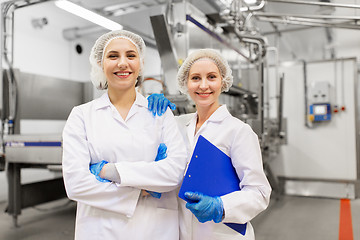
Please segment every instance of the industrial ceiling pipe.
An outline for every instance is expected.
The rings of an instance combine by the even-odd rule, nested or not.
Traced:
[[[298,14],[291,14],[271,13],[257,12],[252,13],[256,16],[269,17],[289,18],[291,17],[300,18],[321,19],[330,19],[349,20],[360,20],[360,16],[348,16],[330,15],[316,15]]]
[[[346,4],[333,3],[325,2],[316,2],[306,1],[290,0],[292,1],[284,0],[265,0],[268,2],[275,2],[291,4],[296,4],[311,5],[324,6],[333,7],[350,8],[360,9],[360,5]]]
[[[360,30],[360,25],[351,24],[341,23],[333,23],[321,22],[309,21],[305,22],[304,19],[290,18],[292,19],[283,19],[264,17],[259,17],[259,20],[262,21],[277,23],[285,24],[302,25],[314,27],[321,27],[340,28],[345,29]]]

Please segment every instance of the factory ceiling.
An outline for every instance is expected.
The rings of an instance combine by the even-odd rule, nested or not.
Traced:
[[[346,46],[359,47],[360,29],[358,22],[360,19],[360,0],[346,0],[342,1],[326,0],[268,0],[264,1],[258,0],[252,5],[247,7],[264,5],[260,10],[245,11],[243,15],[247,30],[251,33],[266,37],[269,45],[277,47],[280,51],[282,60],[307,60],[331,58],[338,57],[338,48],[346,48]],[[150,42],[154,42],[154,38],[150,22],[149,17],[160,12],[159,8],[165,8],[170,0],[73,0],[73,2],[106,16],[123,25],[127,29],[141,34]],[[233,2],[224,0],[190,0],[189,2],[196,6],[199,10],[208,15],[210,22],[216,19],[220,19],[215,14],[223,13],[226,6],[223,2]],[[230,29],[219,21],[214,23],[222,26],[225,32]]]
[[[281,58],[285,60],[302,59],[306,60],[330,58],[338,57],[337,48],[343,45],[359,45],[356,42],[356,37],[352,40],[345,36],[359,36],[360,25],[356,24],[360,18],[360,5],[357,4],[358,0],[333,1],[327,0],[306,0],[302,1],[296,0],[267,0],[263,8],[258,11],[247,12],[246,15],[257,33],[267,38],[269,45],[275,46],[281,50]],[[92,0],[78,0],[79,3],[88,8],[93,9],[110,16],[114,18],[120,18],[127,14],[131,14],[135,15],[139,18],[144,18],[149,17],[143,11],[155,8],[168,3],[168,0]],[[216,14],[223,10],[225,6],[220,3],[227,1],[215,0],[194,0],[190,2],[207,15]],[[153,37],[152,31],[144,31],[144,34]],[[260,5],[262,1],[257,0],[254,6]],[[141,29],[136,28],[136,24],[134,24],[136,30],[141,31]]]

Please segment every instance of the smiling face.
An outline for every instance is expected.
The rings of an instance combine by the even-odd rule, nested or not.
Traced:
[[[187,82],[188,92],[190,96],[193,100],[198,108],[209,108],[208,110],[215,110],[219,107],[219,103],[218,99],[221,93],[222,80],[221,75],[218,68],[212,60],[204,58],[206,59],[201,59],[195,62],[190,68]]]
[[[139,75],[140,69],[140,58],[137,49],[133,43],[126,39],[119,38],[111,41],[106,47],[103,62],[103,70],[105,75],[107,79],[108,87],[110,91],[114,90],[118,90],[122,91],[130,89],[135,88],[136,81]]]

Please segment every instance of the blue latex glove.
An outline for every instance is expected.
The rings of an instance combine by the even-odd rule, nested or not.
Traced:
[[[158,152],[156,157],[155,160],[156,161],[158,161],[166,158],[167,156],[167,152],[166,154],[167,148],[167,146],[163,143],[161,143],[158,148]],[[147,192],[153,197],[160,199],[161,197],[161,193],[150,191],[145,191]]]
[[[152,94],[147,98],[148,100],[148,105],[149,111],[151,111],[155,117],[156,113],[158,116],[162,116],[166,111],[168,106],[170,109],[174,110],[176,109],[176,105],[175,104],[170,102],[163,94]]]
[[[185,192],[185,197],[191,201],[186,203],[186,208],[187,208],[195,215],[199,222],[203,223],[209,221],[213,220],[216,224],[222,221],[223,213],[223,204],[221,198],[217,196],[215,197],[211,197],[198,192]]]
[[[149,191],[145,191],[147,192],[153,197],[159,199],[160,199],[162,194],[157,192]]]
[[[167,156],[166,150],[167,152],[167,146],[163,143],[161,143],[158,148],[158,152],[156,157],[155,160],[156,161],[158,161],[166,158]]]
[[[101,182],[110,182],[109,180],[101,178],[99,175],[101,170],[102,170],[103,166],[108,163],[107,161],[103,160],[101,162],[94,164],[90,164],[89,168],[91,173],[95,175],[96,179]]]

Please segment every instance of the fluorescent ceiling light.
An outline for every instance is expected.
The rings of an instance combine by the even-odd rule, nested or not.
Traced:
[[[94,23],[110,30],[119,30],[123,29],[123,26],[111,20],[91,11],[78,5],[66,0],[58,0],[54,2],[56,6],[64,10],[80,17]]]

